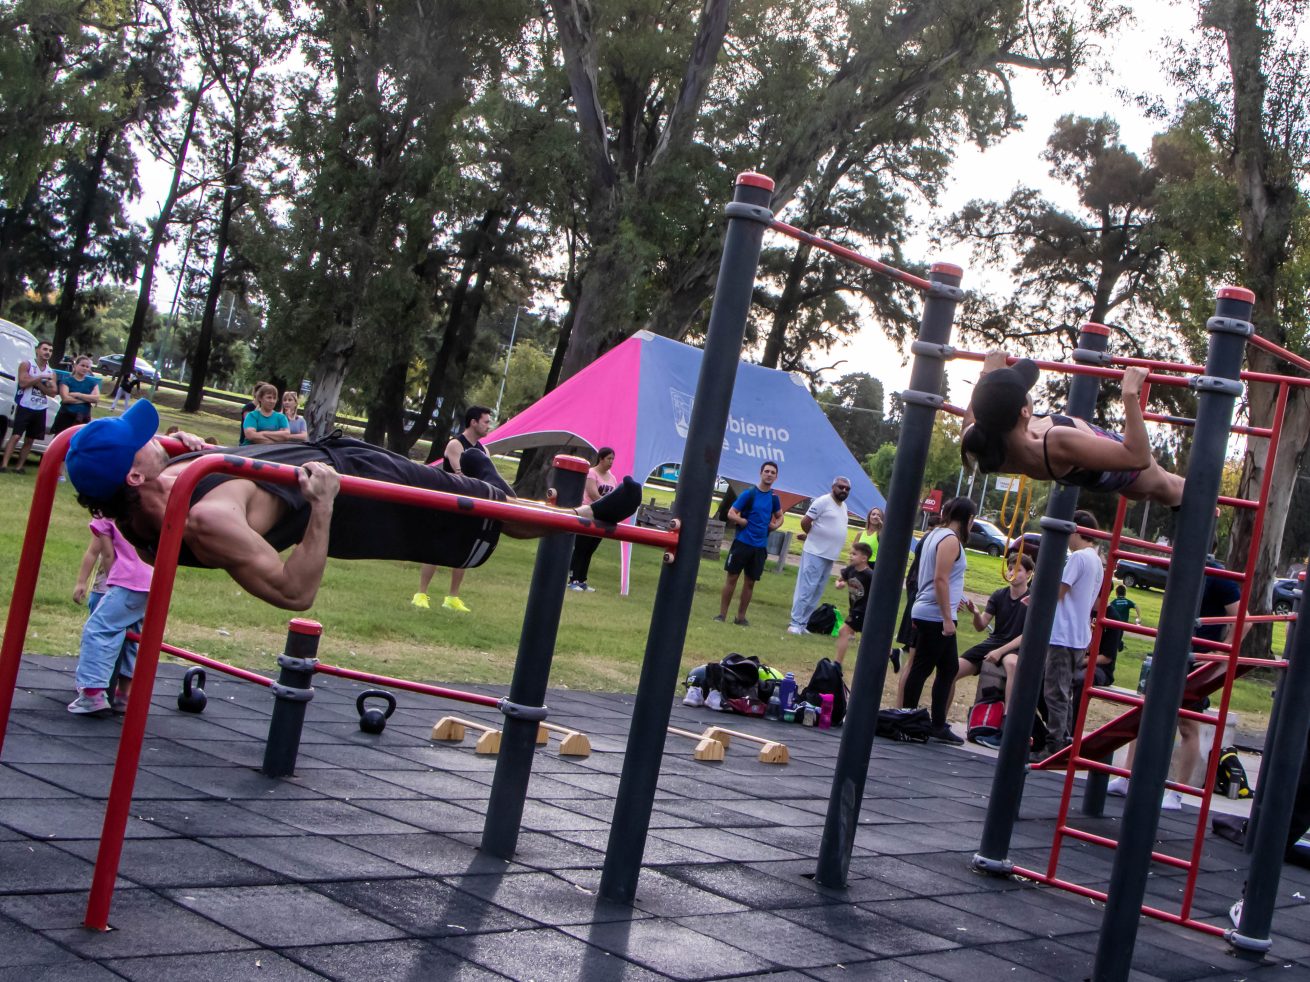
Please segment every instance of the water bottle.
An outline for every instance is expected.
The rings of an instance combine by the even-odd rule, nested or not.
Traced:
[[[784,712],[790,711],[794,713],[795,709],[797,688],[794,672],[787,672],[780,684],[779,691],[781,705]]]
[[[821,704],[818,722],[818,728],[827,729],[831,727],[834,696],[828,693],[821,694]]]
[[[765,714],[767,719],[777,721],[781,721],[782,717],[782,705],[781,700],[776,690],[770,697]]]
[[[1152,665],[1152,657],[1148,656],[1143,659],[1136,691],[1140,694],[1145,694],[1148,683]]]

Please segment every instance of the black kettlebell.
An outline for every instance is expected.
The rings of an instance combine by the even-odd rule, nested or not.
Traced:
[[[386,691],[374,689],[361,693],[357,699],[356,707],[360,717],[359,726],[361,731],[370,734],[380,734],[385,730],[386,720],[390,718],[396,709],[396,699],[392,694]],[[387,704],[385,710],[377,708],[366,708],[364,704],[370,697],[385,700]]]
[[[203,713],[207,703],[207,698],[204,688],[206,677],[205,670],[197,666],[188,669],[184,675],[182,686],[182,691],[177,698],[177,704],[180,711],[196,714]]]

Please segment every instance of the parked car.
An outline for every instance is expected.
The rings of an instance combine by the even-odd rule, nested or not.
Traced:
[[[1024,553],[1030,557],[1035,563],[1037,561],[1041,539],[1041,533],[1028,532],[1024,534],[1018,539],[1011,542],[1006,551],[1007,560],[1022,548]]]
[[[112,377],[116,377],[121,372],[123,353],[102,356],[97,363],[98,370]],[[135,374],[145,382],[154,383],[158,378],[158,373],[154,366],[143,358],[137,357],[135,361]]]
[[[975,519],[972,525],[966,548],[982,551],[992,556],[1000,556],[1006,549],[1006,537],[997,526],[987,520]]]
[[[1166,583],[1167,575],[1167,569],[1129,560],[1121,560],[1117,563],[1114,574],[1117,579],[1121,580],[1126,587],[1148,589],[1154,588],[1163,589]]]
[[[0,444],[7,437],[14,408],[17,385],[17,370],[20,362],[34,360],[37,338],[23,327],[6,320],[0,319]],[[51,398],[47,407],[47,430],[51,427],[60,404],[58,398]],[[49,439],[35,442],[33,446],[37,452],[44,451]]]
[[[1275,581],[1272,591],[1272,607],[1273,613],[1282,615],[1291,613],[1304,588],[1305,573],[1301,572],[1298,577],[1281,578]]]

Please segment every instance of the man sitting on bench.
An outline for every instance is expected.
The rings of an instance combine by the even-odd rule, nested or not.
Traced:
[[[70,442],[65,466],[80,503],[96,515],[112,519],[148,562],[153,560],[171,490],[184,469],[211,452],[251,459],[255,475],[262,460],[301,468],[298,486],[261,482],[251,475],[211,474],[197,483],[187,520],[180,560],[185,565],[222,569],[251,594],[282,609],[305,610],[313,604],[328,558],[405,560],[451,567],[477,567],[492,554],[501,531],[515,538],[539,537],[552,531],[526,523],[503,521],[350,495],[339,497],[340,474],[496,501],[514,497],[486,454],[467,451],[460,476],[425,466],[361,441],[335,436],[318,442],[259,444],[238,448],[207,448],[199,438],[187,433],[174,434],[192,452],[172,459],[157,438],[159,416],[151,403],[141,400],[121,416],[98,419],[79,429]],[[640,503],[641,485],[627,477],[617,489],[589,505],[569,510],[531,503],[537,507],[604,523],[618,523],[632,514]]]

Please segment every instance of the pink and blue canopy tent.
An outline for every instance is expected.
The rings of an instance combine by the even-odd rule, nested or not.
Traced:
[[[605,445],[615,450],[614,473],[643,480],[663,464],[681,462],[702,355],[701,349],[640,331],[492,432],[483,442],[496,452],[540,446],[561,446],[593,451]],[[787,508],[799,500],[827,493],[835,475],[847,476],[853,484],[847,507],[861,517],[871,508],[885,506],[884,498],[841,440],[799,376],[742,362],[738,366],[729,420],[718,472],[736,488],[755,483],[763,461],[774,460],[780,467],[775,487]]]

